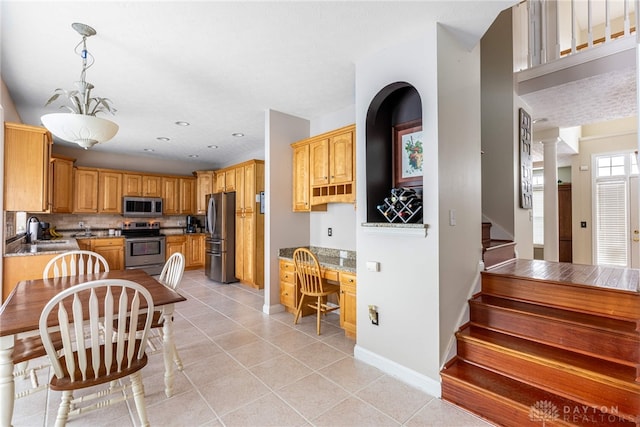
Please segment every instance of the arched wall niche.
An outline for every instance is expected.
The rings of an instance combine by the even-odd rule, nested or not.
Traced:
[[[366,177],[367,223],[387,223],[386,219],[376,208],[390,193],[393,181],[393,127],[398,124],[415,120],[422,119],[422,102],[419,94],[413,86],[406,82],[397,82],[389,85],[379,91],[372,101],[367,112],[366,125]]]

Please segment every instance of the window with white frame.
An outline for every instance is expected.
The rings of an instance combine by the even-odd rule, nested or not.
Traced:
[[[632,153],[616,153],[596,156],[594,160],[595,172],[595,181],[593,189],[594,211],[594,239],[595,265],[629,266],[629,176],[638,174],[638,168],[636,156]]]

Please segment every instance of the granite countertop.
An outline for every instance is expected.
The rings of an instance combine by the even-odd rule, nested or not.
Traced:
[[[7,245],[5,256],[21,256],[48,255],[62,253],[72,250],[77,250],[79,247],[75,238],[58,238],[60,239],[42,240],[38,241],[34,244],[30,244],[24,243],[20,240]]]
[[[317,257],[321,267],[329,269],[351,273],[356,273],[356,251],[344,251],[337,249],[315,247],[307,247]],[[296,248],[284,248],[279,250],[279,259],[292,260],[293,258],[293,253]],[[341,251],[343,256],[341,257]]]

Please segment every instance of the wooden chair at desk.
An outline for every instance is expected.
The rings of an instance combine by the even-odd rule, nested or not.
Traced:
[[[325,303],[328,296],[334,293],[339,295],[340,287],[329,283],[321,277],[320,265],[317,258],[312,252],[305,248],[297,248],[293,254],[293,258],[296,272],[300,286],[301,297],[295,315],[294,323],[296,325],[301,314],[304,303],[306,297],[315,298],[315,303],[306,304],[317,311],[317,334],[320,335],[321,325],[321,315],[331,312],[339,308],[338,306],[330,306]]]

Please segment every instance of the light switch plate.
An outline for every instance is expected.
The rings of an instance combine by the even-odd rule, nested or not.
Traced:
[[[379,272],[380,270],[380,264],[379,262],[371,261],[367,261],[366,264],[367,271],[375,272]]]

